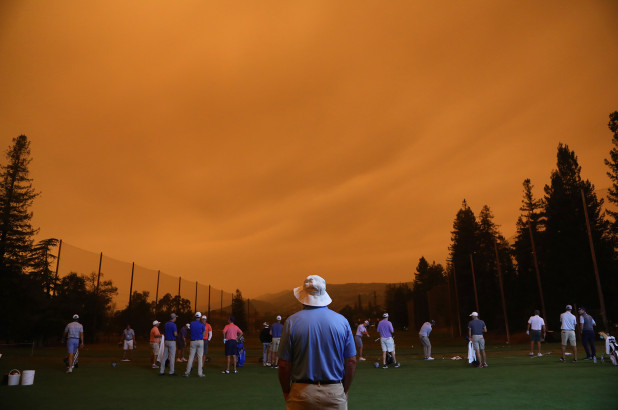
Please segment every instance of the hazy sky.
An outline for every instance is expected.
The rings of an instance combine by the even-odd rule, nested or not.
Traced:
[[[464,197],[477,215],[484,203],[490,206],[505,237],[513,236],[525,178],[531,178],[538,197],[554,166],[557,144],[564,141],[578,154],[584,176],[601,189],[610,185],[603,162],[612,146],[607,114],[618,109],[618,3],[614,1],[349,1],[216,2],[212,1],[4,1],[0,3],[0,149],[6,150],[12,138],[24,133],[32,140],[31,176],[40,195],[34,206],[34,224],[40,227],[40,238],[56,237],[76,246],[229,290],[239,288],[249,297],[298,285],[307,274],[322,274],[328,282],[410,281],[420,256],[443,264],[447,256],[453,220]]]

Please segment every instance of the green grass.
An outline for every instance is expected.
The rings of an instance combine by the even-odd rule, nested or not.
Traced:
[[[607,362],[594,364],[588,361],[562,363],[558,362],[560,348],[559,344],[544,344],[544,351],[553,353],[540,358],[528,358],[528,344],[510,345],[488,342],[488,369],[471,368],[465,360],[449,360],[454,355],[464,356],[466,345],[448,338],[432,338],[434,362],[422,361],[420,344],[415,334],[411,333],[397,336],[397,357],[402,364],[402,368],[376,369],[372,366],[380,353],[375,342],[366,343],[365,355],[369,361],[359,363],[349,398],[349,406],[353,409],[470,408],[505,409],[603,409],[616,408],[618,401],[618,369]],[[65,350],[61,347],[38,349],[32,358],[28,348],[1,349],[0,372],[5,375],[12,368],[37,370],[33,386],[0,386],[0,409],[127,409],[158,408],[169,409],[206,408],[212,406],[233,406],[239,409],[262,409],[285,408],[274,368],[265,368],[256,362],[262,347],[256,339],[248,339],[248,361],[237,375],[221,375],[220,371],[224,365],[222,342],[217,340],[211,346],[209,355],[212,359],[205,368],[206,378],[197,378],[195,367],[190,378],[158,376],[158,370],[151,369],[145,343],[141,343],[132,363],[119,362],[115,368],[110,365],[122,355],[120,349],[107,345],[88,346],[81,353],[80,367],[71,374],[65,374],[62,359]],[[186,366],[178,363],[176,373],[182,373]],[[604,352],[599,341],[597,348],[598,353]]]

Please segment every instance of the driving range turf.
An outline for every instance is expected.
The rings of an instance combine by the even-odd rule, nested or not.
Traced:
[[[528,357],[529,343],[507,345],[503,343],[487,341],[488,368],[472,368],[465,359],[467,344],[448,337],[432,337],[434,361],[423,361],[421,345],[416,332],[398,333],[396,351],[401,367],[384,369],[373,367],[380,353],[378,344],[372,341],[366,342],[364,354],[368,361],[359,362],[349,397],[349,407],[355,409],[458,409],[462,408],[487,409],[618,409],[618,368],[611,365],[607,359],[605,363],[580,360],[586,355],[579,345],[579,362],[560,362],[560,344],[544,343],[545,357]],[[222,341],[213,339],[208,356],[212,359],[205,365],[205,378],[198,378],[195,365],[189,378],[182,377],[187,364],[176,363],[177,377],[158,376],[159,370],[150,368],[148,343],[139,343],[132,362],[120,362],[121,350],[115,346],[103,344],[88,346],[81,351],[80,366],[71,374],[65,374],[63,360],[65,349],[61,346],[36,349],[32,357],[30,348],[1,348],[0,371],[3,375],[13,368],[21,370],[35,369],[36,373],[33,386],[0,386],[0,409],[140,409],[144,408],[187,409],[210,408],[262,409],[285,408],[277,377],[277,370],[263,366],[257,361],[261,354],[261,345],[255,336],[246,339],[247,361],[237,374],[221,374],[224,364]],[[597,344],[597,355],[605,351],[600,340]],[[465,360],[451,360],[458,355]]]

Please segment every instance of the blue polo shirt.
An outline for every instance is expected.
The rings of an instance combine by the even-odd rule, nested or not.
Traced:
[[[203,340],[203,338],[205,330],[205,324],[203,323],[199,320],[194,320],[190,325],[190,337],[191,341]]]
[[[174,332],[177,332],[177,328],[176,324],[172,321],[171,320],[165,323],[164,332],[165,340],[168,341],[175,341],[176,339],[176,335],[175,337]]]
[[[356,350],[351,329],[346,318],[326,307],[313,307],[305,306],[303,310],[294,314],[287,319],[283,328],[280,347],[278,353],[280,359],[291,362],[291,381],[307,380],[318,381],[334,381],[343,380],[345,373],[345,359],[356,355]]]
[[[271,334],[273,338],[280,338],[282,334],[283,329],[283,325],[279,322],[276,322],[272,324],[271,329]]]

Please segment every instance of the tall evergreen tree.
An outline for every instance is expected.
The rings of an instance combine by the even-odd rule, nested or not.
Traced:
[[[609,189],[608,201],[618,208],[618,111],[614,111],[609,116],[609,120],[608,127],[613,134],[612,141],[613,147],[610,152],[610,159],[605,159],[605,163],[609,168],[611,170],[607,173],[612,183],[612,185]],[[618,247],[618,211],[608,209],[607,212],[612,218],[611,229],[612,235],[614,239],[614,245]]]
[[[519,296],[519,307],[522,313],[531,312],[535,309],[539,309],[541,305],[540,302],[541,297],[538,291],[538,285],[535,268],[531,235],[535,242],[535,248],[538,252],[540,241],[539,231],[542,226],[542,219],[543,201],[535,198],[533,194],[533,186],[529,178],[523,181],[524,193],[520,210],[523,213],[517,218],[516,227],[517,232],[513,248],[513,254],[515,258],[517,266],[517,280],[514,287]]]
[[[235,318],[235,324],[242,329],[245,330],[247,329],[246,311],[245,303],[242,296],[242,293],[237,289],[233,297],[232,302],[232,314]]]
[[[605,299],[609,300],[608,293],[612,287],[612,278],[616,276],[613,260],[613,247],[607,236],[609,223],[604,219],[602,208],[603,200],[598,199],[591,181],[581,179],[581,168],[575,154],[567,145],[559,144],[557,155],[557,169],[552,172],[549,186],[545,185],[545,229],[543,243],[543,279],[547,284],[547,307],[549,318],[545,319],[555,328],[559,313],[567,303],[596,308],[599,304],[595,278],[581,193],[583,191],[587,207],[594,246],[602,282],[606,285]]]
[[[453,230],[451,233],[451,240],[449,260],[454,272],[454,277],[453,286],[457,285],[457,290],[459,302],[459,312],[463,317],[461,323],[467,323],[465,320],[469,312],[476,310],[474,295],[472,272],[470,261],[470,256],[478,250],[478,232],[479,228],[474,214],[464,199],[461,209],[457,213],[453,225]],[[454,295],[455,289],[452,290]]]
[[[7,165],[0,166],[0,275],[4,276],[7,272],[22,273],[25,269],[33,242],[33,237],[39,231],[31,226],[32,213],[30,208],[34,200],[38,195],[32,187],[32,181],[29,176],[30,152],[30,143],[25,135],[14,138],[12,144],[7,152]]]
[[[58,279],[55,274],[51,269],[50,264],[57,258],[51,251],[52,248],[58,245],[58,240],[54,238],[50,238],[39,241],[32,249],[29,263],[30,271],[30,275],[37,278],[40,282],[45,292],[48,296],[51,296],[55,289],[58,282]]]
[[[501,307],[502,302],[501,297],[498,263],[496,256],[496,246],[498,251],[502,280],[504,284],[512,284],[514,280],[514,268],[509,244],[499,231],[494,221],[494,217],[489,207],[485,205],[479,214],[478,221],[478,250],[475,256],[475,269],[479,300],[479,305],[483,307],[485,320],[494,328],[504,328],[504,319]],[[503,286],[506,300],[513,300],[515,296],[509,291],[513,288],[509,286]]]

